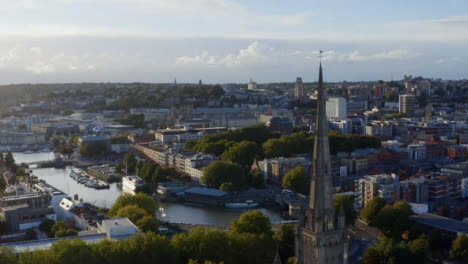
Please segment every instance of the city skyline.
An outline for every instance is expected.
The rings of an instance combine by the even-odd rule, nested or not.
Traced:
[[[41,2],[22,0],[3,4],[0,11],[0,83],[89,82],[171,82],[175,76],[179,82],[196,82],[200,79],[208,83],[246,82],[251,78],[260,83],[294,81],[299,75],[307,82],[314,81],[319,49],[325,50],[323,60],[327,62],[327,81],[397,80],[408,74],[447,79],[466,79],[462,69],[467,66],[464,52],[468,39],[468,14],[464,12],[467,2],[453,0],[442,3],[435,1],[423,1],[380,3],[369,1],[295,1],[291,3],[256,1],[203,0],[191,1],[107,0],[99,3],[89,0],[47,0]]]

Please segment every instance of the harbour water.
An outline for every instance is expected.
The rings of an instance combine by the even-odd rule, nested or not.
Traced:
[[[71,196],[76,194],[86,202],[92,203],[97,206],[109,208],[113,205],[118,197],[123,193],[121,183],[111,183],[109,189],[103,189],[99,190],[87,187],[75,181],[69,176],[72,166],[60,169],[52,168],[39,168],[31,169],[34,175]],[[173,203],[160,203],[160,207],[156,214],[159,219],[167,222],[189,224],[200,225],[227,226],[234,219],[240,216],[245,210],[234,210],[204,207],[197,207]],[[54,153],[34,153],[30,154],[18,153],[13,153],[16,163],[52,160],[54,157]],[[260,211],[270,218],[271,222],[280,222],[282,219],[278,212],[260,207]]]

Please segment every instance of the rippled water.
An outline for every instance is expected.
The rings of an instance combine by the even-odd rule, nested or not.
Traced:
[[[69,175],[72,168],[71,166],[64,169],[48,168],[44,168],[32,169],[34,175],[71,196],[76,194],[85,201],[97,205],[97,206],[110,208],[122,193],[122,187],[120,183],[111,183],[109,189],[98,190],[86,187],[73,180]],[[228,226],[232,220],[240,216],[246,210],[234,210],[204,207],[195,207],[182,204],[168,203],[160,203],[160,207],[156,214],[160,220],[175,223],[221,226]],[[36,153],[30,154],[18,153],[14,153],[14,157],[17,163],[26,162],[32,162],[50,160],[54,158],[53,153]],[[279,214],[272,210],[261,208],[259,210],[269,217],[272,222],[278,222],[282,220]]]

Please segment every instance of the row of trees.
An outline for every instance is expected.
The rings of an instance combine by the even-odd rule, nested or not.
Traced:
[[[138,84],[138,87],[124,88],[119,89],[107,88],[104,92],[105,97],[119,97],[114,103],[107,104],[103,101],[97,101],[91,105],[87,106],[86,111],[89,112],[96,112],[104,110],[124,110],[128,112],[132,107],[140,108],[138,107],[150,108],[159,107],[161,102],[170,97],[179,99],[177,104],[182,104],[185,99],[191,99],[196,98],[200,101],[206,101],[210,99],[217,99],[225,93],[219,84],[213,85],[180,85],[167,89],[159,84]],[[88,98],[94,94],[87,94]],[[86,94],[79,94],[82,96]]]
[[[238,190],[247,184],[256,187],[261,187],[263,184],[263,177],[257,173],[251,171],[251,166],[255,159],[271,158],[278,157],[287,157],[302,153],[308,153],[312,152],[314,143],[314,137],[306,132],[302,131],[279,137],[277,133],[272,133],[264,125],[259,125],[221,133],[206,136],[198,140],[190,140],[185,143],[185,149],[215,155],[221,157],[222,161],[211,164],[204,170],[202,182],[213,187],[218,188],[224,183],[231,185],[234,190]],[[332,153],[344,151],[349,152],[357,148],[371,147],[380,148],[380,140],[375,137],[356,135],[341,135],[335,132],[330,132],[330,147]],[[303,183],[308,179],[300,176],[294,170],[291,175],[286,178],[285,188],[292,189],[300,193],[306,194],[308,185]]]
[[[281,226],[279,231],[275,234],[267,217],[258,211],[249,211],[233,222],[227,231],[202,227],[198,227],[187,233],[177,234],[171,239],[148,232],[135,235],[129,239],[116,241],[106,240],[93,244],[88,244],[78,239],[74,240],[62,240],[53,244],[49,250],[39,250],[29,253],[21,253],[17,258],[10,249],[4,247],[0,248],[0,264],[57,264],[61,263],[76,264],[89,263],[87,264],[118,263],[122,264],[131,263],[216,263],[235,264],[239,263],[252,264],[272,263],[277,249],[284,263],[294,255],[294,229],[290,226]]]
[[[296,154],[312,152],[314,143],[314,136],[304,131],[278,137],[278,134],[269,132],[265,126],[256,126],[238,130],[226,132],[214,135],[209,135],[195,141],[187,141],[185,145],[186,149],[219,156],[226,160],[238,162],[242,165],[246,164],[251,165],[251,161],[256,157],[261,158],[288,157]],[[331,131],[329,134],[330,150],[332,154],[339,152],[351,152],[356,149],[361,148],[379,148],[381,143],[379,138],[371,136],[357,135],[352,134],[342,135],[335,131]]]
[[[86,144],[82,144],[79,148],[78,151],[80,155],[88,157],[93,157],[105,154],[109,152],[110,150],[109,145],[107,142],[97,141],[95,142],[91,142]]]
[[[366,221],[369,225],[379,228],[383,233],[384,237],[380,239],[376,246],[367,248],[362,259],[364,264],[391,263],[426,263],[431,257],[450,248],[450,257],[455,259],[468,261],[468,239],[464,234],[460,234],[457,239],[450,243],[450,238],[446,237],[441,231],[437,230],[432,231],[427,235],[423,233],[423,228],[419,224],[411,222],[409,218],[413,213],[409,204],[405,201],[399,201],[390,206],[383,198],[376,197],[367,204],[361,212],[361,218]]]

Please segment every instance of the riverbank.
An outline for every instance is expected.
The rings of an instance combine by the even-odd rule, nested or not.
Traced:
[[[110,208],[124,191],[120,182],[110,184],[109,189],[96,190],[85,186],[76,182],[69,176],[71,171],[74,166],[68,166],[64,168],[32,168],[32,174],[43,180],[72,197],[76,194],[86,202],[104,208]],[[247,210],[232,210],[224,208],[194,207],[182,204],[160,202],[156,217],[161,221],[186,225],[186,228],[197,225],[223,228],[229,226],[232,220],[237,218]],[[54,157],[53,152],[49,158],[49,153],[36,153],[32,154],[14,153],[15,160],[19,163],[28,161],[33,162],[48,160]],[[268,217],[272,223],[277,223],[284,220],[277,210],[266,208],[256,208]]]

